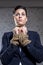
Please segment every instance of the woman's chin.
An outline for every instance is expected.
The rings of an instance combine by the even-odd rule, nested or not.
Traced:
[[[24,26],[24,24],[18,24],[19,27]]]

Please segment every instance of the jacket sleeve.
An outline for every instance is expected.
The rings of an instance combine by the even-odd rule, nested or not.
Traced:
[[[37,32],[36,36],[36,40],[34,44],[32,44],[32,42],[24,47],[28,52],[28,53],[32,54],[31,55],[36,61],[37,62],[39,63],[43,61],[43,46],[41,44],[39,34]]]
[[[9,64],[11,60],[13,56],[13,55],[17,49],[17,47],[11,44],[10,45],[8,40],[10,39],[7,38],[7,34],[5,32],[2,38],[2,43],[3,47],[0,54],[1,61],[3,65],[8,65],[8,62]]]

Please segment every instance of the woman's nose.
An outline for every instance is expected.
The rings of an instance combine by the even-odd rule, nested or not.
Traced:
[[[19,15],[19,18],[22,18],[22,15]]]

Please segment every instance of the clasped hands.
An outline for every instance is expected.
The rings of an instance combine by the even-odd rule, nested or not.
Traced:
[[[21,33],[19,34],[14,34],[13,37],[10,42],[12,42],[10,43],[17,46],[18,45],[24,46],[30,43],[32,41],[28,39],[28,35],[26,34]]]

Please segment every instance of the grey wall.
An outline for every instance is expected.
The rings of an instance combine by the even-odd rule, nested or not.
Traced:
[[[0,7],[13,7],[19,5],[25,5],[27,7],[43,7],[43,0],[0,0]]]
[[[28,10],[28,21],[26,26],[28,27],[28,30],[37,31],[39,33],[41,41],[42,46],[43,44],[43,8],[27,8]],[[4,33],[4,32],[8,32],[12,30],[14,27],[14,23],[12,13],[13,15],[12,10],[13,12],[13,8],[0,8],[0,50],[1,52],[2,44],[2,37]],[[43,65],[43,61],[42,63],[38,64],[39,65]],[[1,63],[0,61],[0,65],[3,65]]]

